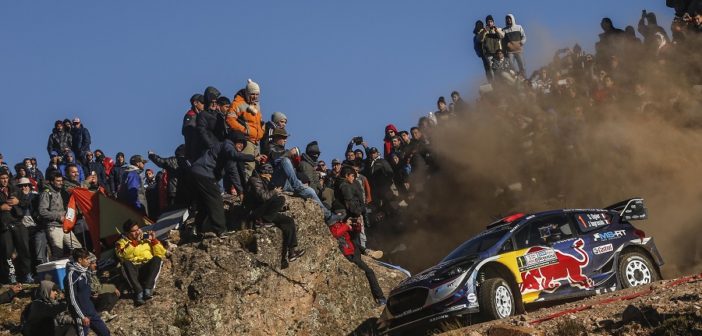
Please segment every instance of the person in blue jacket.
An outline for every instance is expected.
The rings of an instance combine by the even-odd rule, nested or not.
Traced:
[[[90,281],[90,275],[87,268],[90,264],[90,256],[88,251],[82,248],[73,249],[72,258],[66,265],[67,274],[64,280],[64,288],[66,289],[69,312],[76,322],[77,333],[81,336],[88,336],[90,329],[99,336],[109,336],[110,332],[105,323],[100,316],[91,300],[92,295]]]

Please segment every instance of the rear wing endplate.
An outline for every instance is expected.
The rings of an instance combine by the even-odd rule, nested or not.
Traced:
[[[604,208],[607,210],[615,211],[619,213],[621,218],[625,220],[643,220],[647,219],[647,210],[644,204],[643,198],[632,198],[614,204]]]

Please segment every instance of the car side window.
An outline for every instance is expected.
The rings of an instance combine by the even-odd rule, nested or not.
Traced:
[[[509,252],[514,250],[513,246],[512,239],[508,239],[503,245],[500,250],[499,252],[502,253]]]
[[[524,228],[515,235],[515,239],[518,249],[541,245],[547,245],[554,242],[570,238],[574,236],[572,227],[568,218],[563,214],[557,214],[536,218],[529,223]]]
[[[581,232],[589,232],[597,229],[611,224],[613,220],[611,214],[604,212],[589,212],[585,213],[578,213],[574,214],[574,220],[577,224]]]

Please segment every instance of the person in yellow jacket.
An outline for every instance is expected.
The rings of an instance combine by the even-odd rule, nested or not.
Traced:
[[[260,153],[259,141],[263,138],[264,133],[262,125],[262,114],[259,101],[260,93],[260,88],[258,84],[250,79],[248,79],[246,87],[237,92],[228,110],[226,121],[227,125],[231,130],[240,132],[246,135],[247,143],[243,151],[244,154],[250,154],[257,157]],[[246,176],[250,177],[255,168],[255,162],[246,162]]]
[[[148,236],[145,238],[144,233],[136,222],[130,219],[123,224],[123,236],[117,243],[115,250],[122,267],[123,275],[129,284],[133,291],[135,305],[139,306],[146,302],[144,301],[152,298],[155,284],[161,269],[163,259],[165,258],[166,250],[159,240],[157,240],[153,231],[148,232]]]

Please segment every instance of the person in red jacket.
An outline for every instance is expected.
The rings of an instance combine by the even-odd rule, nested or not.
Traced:
[[[384,147],[384,156],[382,157],[388,157],[392,150],[392,138],[398,135],[398,132],[396,127],[392,124],[388,124],[385,128]]]

